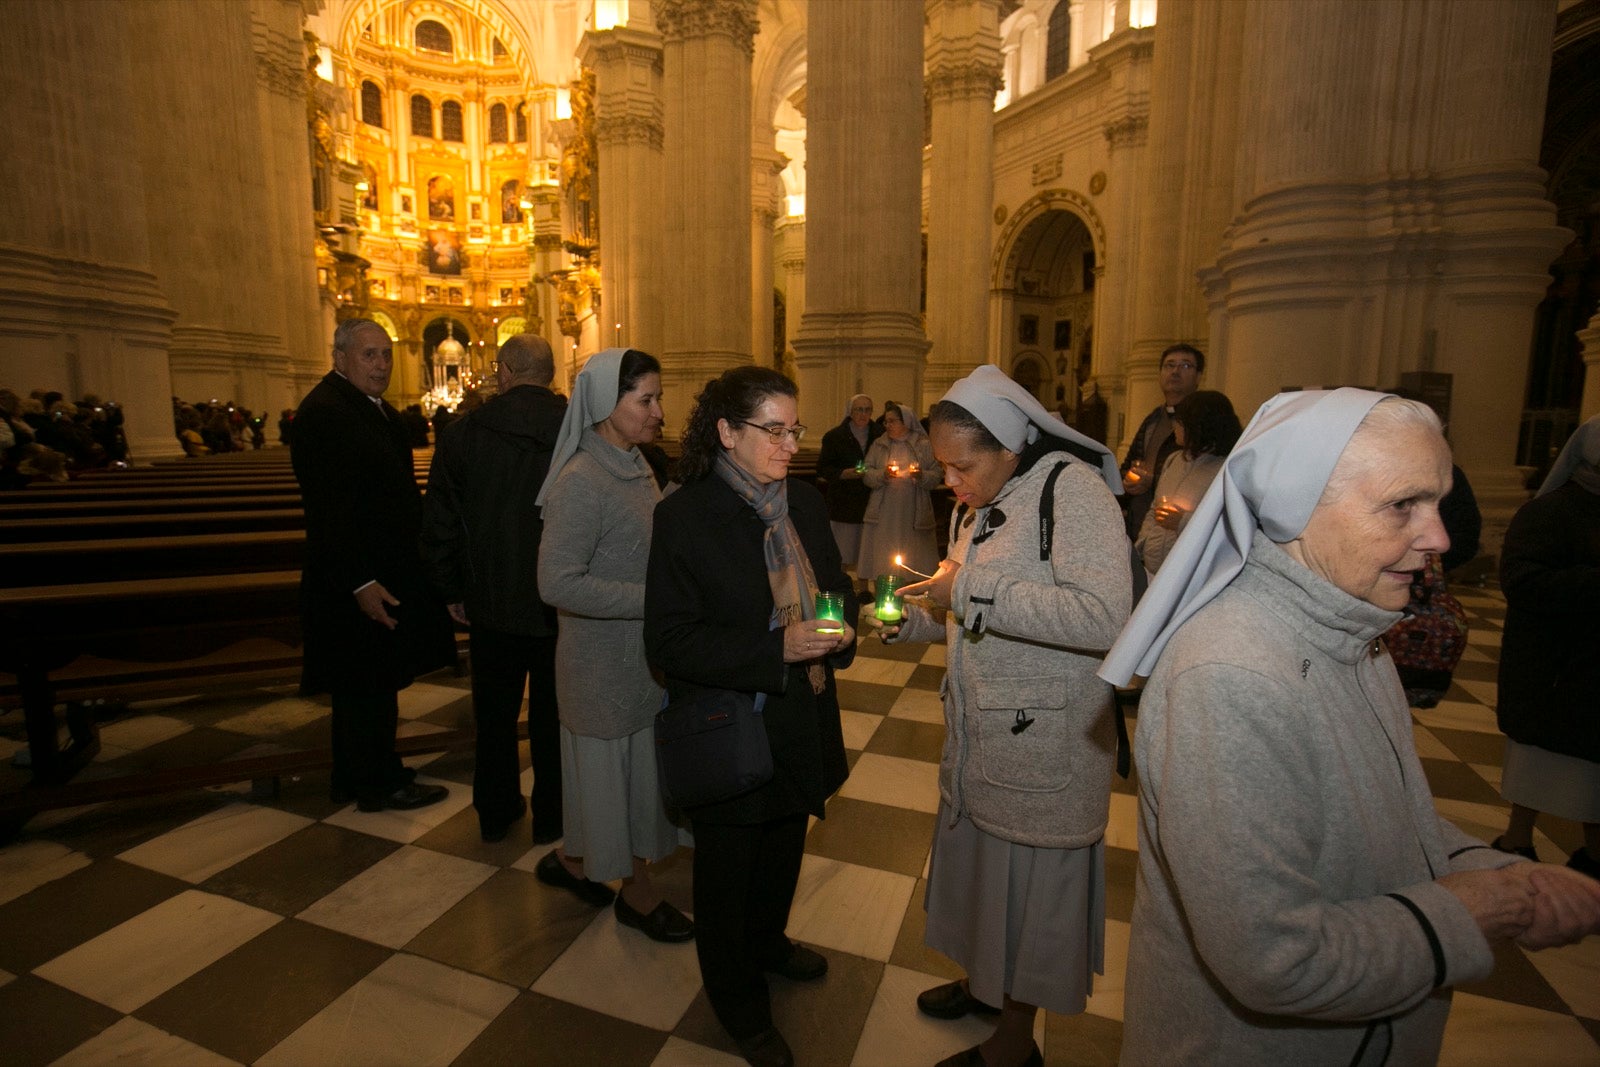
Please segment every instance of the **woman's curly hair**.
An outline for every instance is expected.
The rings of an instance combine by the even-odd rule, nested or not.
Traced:
[[[716,456],[723,450],[718,429],[719,419],[735,424],[751,419],[763,402],[774,396],[798,397],[798,389],[794,382],[776,370],[753,366],[743,366],[728,370],[717,378],[709,380],[698,397],[685,425],[675,480],[686,486],[711,472]]]

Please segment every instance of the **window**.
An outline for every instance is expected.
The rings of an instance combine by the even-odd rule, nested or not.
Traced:
[[[431,103],[427,97],[422,95],[414,95],[411,99],[411,135],[432,138],[434,133],[432,108]]]
[[[440,107],[440,138],[445,141],[460,142],[464,141],[463,126],[463,116],[461,104],[455,101],[445,101]]]
[[[508,120],[507,109],[504,104],[496,103],[489,110],[489,135],[488,139],[490,143],[505,143],[508,139]]]
[[[360,92],[360,111],[361,121],[365,124],[379,128],[383,128],[383,113],[382,94],[378,85],[371,80],[362,81]]]
[[[1069,0],[1059,0],[1049,16],[1046,46],[1046,81],[1067,73],[1070,61],[1071,23]]]
[[[453,43],[450,31],[441,23],[431,20],[424,20],[417,24],[414,33],[414,42],[417,49],[449,55],[453,53]]]
[[[518,143],[526,143],[528,136],[526,105],[520,102],[515,109],[515,138]]]

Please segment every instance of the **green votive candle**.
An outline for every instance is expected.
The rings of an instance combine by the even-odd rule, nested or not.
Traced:
[[[817,592],[815,599],[816,617],[818,621],[830,621],[838,623],[838,627],[819,627],[818,633],[843,633],[844,603],[842,594],[831,592]]]

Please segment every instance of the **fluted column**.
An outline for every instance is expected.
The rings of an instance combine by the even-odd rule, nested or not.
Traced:
[[[225,0],[145,0],[129,20],[126,46],[139,91],[123,102],[146,176],[146,203],[152,261],[181,317],[174,327],[169,359],[174,393],[189,399],[233,399],[257,410],[277,410],[299,399],[290,395],[289,361],[282,335],[282,313],[255,291],[261,273],[253,259],[272,247],[270,195],[261,145],[250,7]]]
[[[652,8],[663,39],[665,238],[672,266],[665,270],[666,299],[661,357],[667,433],[679,433],[696,393],[707,377],[751,361],[751,226],[749,182],[751,151],[751,64],[758,19],[756,0],[663,0]]]
[[[774,257],[774,226],[782,216],[782,184],[779,176],[788,160],[772,145],[774,130],[767,124],[764,138],[757,140],[751,163],[752,275],[751,297],[752,327],[752,353],[757,364],[765,366],[774,365],[774,304],[775,282]]]
[[[1224,0],[1164,5],[1157,23],[1151,74],[1150,109],[1138,204],[1139,222],[1136,258],[1126,277],[1133,290],[1131,342],[1123,351],[1097,340],[1094,370],[1112,412],[1112,446],[1121,454],[1146,413],[1161,400],[1157,369],[1161,351],[1177,341],[1196,344],[1208,353],[1204,388],[1228,390],[1227,354],[1219,336],[1226,326],[1207,321],[1207,305],[1195,272],[1212,260],[1234,207],[1232,177],[1239,134],[1237,118],[1245,4]],[[1241,406],[1241,416],[1247,419],[1251,408]]]
[[[606,326],[621,322],[623,343],[659,356],[663,350],[663,283],[664,277],[663,158],[662,43],[657,32],[631,24],[585,34],[579,53],[582,62],[594,70],[601,232],[601,273]]]
[[[23,394],[34,388],[57,389],[76,399],[88,391],[122,403],[132,458],[140,463],[181,454],[173,430],[167,357],[175,315],[151,262],[146,215],[146,175],[139,162],[107,147],[125,142],[128,103],[136,93],[127,46],[127,24],[137,11],[131,5],[63,5],[57,0],[20,0],[6,5],[0,41],[0,130],[27,131],[26,148],[0,153],[0,178],[7,192],[6,227],[0,241],[0,381]]]
[[[1576,334],[1581,349],[1585,369],[1584,386],[1581,403],[1580,418],[1586,420],[1600,414],[1600,312],[1589,320],[1588,326]]]
[[[786,219],[777,226],[776,237],[780,249],[778,257],[783,274],[786,313],[785,324],[785,353],[787,358],[792,358],[793,345],[799,331],[806,305],[805,294],[806,243],[805,220],[802,216]]]
[[[927,82],[932,110],[932,140],[929,182],[927,310],[927,329],[931,344],[921,397],[922,411],[940,398],[950,385],[986,359],[991,247],[992,241],[994,96],[1001,83],[998,0],[927,0]]]
[[[795,342],[803,421],[819,427],[835,424],[847,398],[857,391],[908,402],[922,397],[922,363],[928,347],[919,312],[922,118],[923,0],[876,0],[870,3],[818,3],[809,7],[807,33],[807,306]]]
[[[1340,382],[1391,387],[1409,369],[1454,373],[1452,419],[1456,457],[1477,485],[1512,478],[1533,314],[1548,285],[1548,265],[1570,235],[1558,227],[1537,165],[1551,53],[1554,6],[1413,0],[1391,4],[1254,2],[1247,7],[1237,215],[1216,259],[1215,298],[1228,323],[1228,391],[1247,408],[1284,386]]]

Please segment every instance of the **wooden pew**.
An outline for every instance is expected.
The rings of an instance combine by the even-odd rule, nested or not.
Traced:
[[[0,497],[0,524],[19,519],[179,513],[213,510],[232,511],[280,509],[301,507],[301,495],[297,491],[289,493],[268,492],[214,497],[184,495],[82,500],[55,500],[39,499],[13,502],[9,497]]]
[[[300,569],[304,560],[305,533],[303,529],[109,539],[92,539],[0,545],[0,587],[55,585]]]
[[[165,536],[295,529],[303,529],[305,522],[303,508],[291,508],[187,513],[95,516],[72,518],[48,518],[20,519],[0,524],[0,543],[14,544],[55,540],[116,539],[138,536]]]

